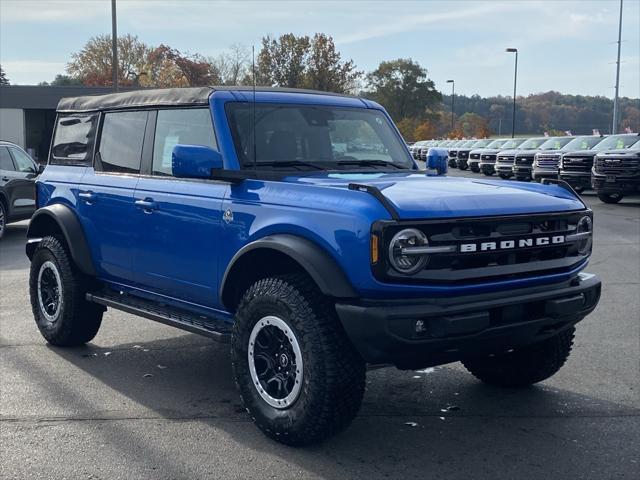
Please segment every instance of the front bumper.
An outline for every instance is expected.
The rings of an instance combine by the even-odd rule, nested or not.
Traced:
[[[480,163],[479,167],[482,172],[491,174],[495,173],[495,164],[489,163]]]
[[[557,179],[558,177],[558,171],[556,170],[542,169],[534,169],[532,173],[532,178],[537,181],[540,181],[545,178]]]
[[[591,188],[591,172],[570,172],[560,171],[559,176],[560,179],[566,182],[573,187]]]
[[[514,166],[511,164],[505,164],[497,163],[495,168],[498,174],[499,174],[511,176],[513,175],[512,167]]]
[[[454,362],[470,357],[500,352],[541,341],[580,321],[596,307],[600,297],[601,283],[598,277],[591,274],[581,273],[572,279],[560,283],[492,293],[419,300],[361,300],[356,303],[336,303],[336,310],[347,334],[365,361],[372,364],[392,364],[402,369],[414,369]],[[421,321],[425,331],[416,332],[416,324]]]
[[[591,180],[591,187],[598,192],[609,193],[631,193],[640,192],[640,174],[631,176],[617,175],[607,175],[592,173]]]
[[[531,166],[525,165],[516,165],[514,164],[512,168],[513,175],[517,177],[518,178],[531,178],[532,168]]]

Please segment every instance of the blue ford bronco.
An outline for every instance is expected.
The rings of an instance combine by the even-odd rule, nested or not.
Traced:
[[[482,382],[509,387],[526,386],[553,376],[566,361],[572,346],[575,325],[594,309],[600,297],[600,279],[584,271],[592,249],[592,213],[566,184],[520,184],[448,177],[419,170],[391,119],[381,106],[367,99],[309,91],[228,87],[149,90],[65,99],[60,102],[48,164],[37,183],[37,209],[29,226],[26,252],[31,261],[30,296],[36,324],[47,342],[60,347],[88,343],[97,334],[105,309],[114,308],[229,343],[235,378],[245,407],[263,433],[290,446],[318,442],[346,427],[357,414],[364,392],[367,366],[393,365],[401,369],[416,369],[459,361]]]

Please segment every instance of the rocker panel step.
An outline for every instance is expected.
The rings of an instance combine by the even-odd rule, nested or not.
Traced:
[[[113,308],[180,329],[212,338],[223,343],[229,343],[231,336],[231,327],[227,322],[211,317],[202,316],[163,304],[161,308],[156,303],[125,294],[120,295],[107,292],[85,294],[88,301]]]

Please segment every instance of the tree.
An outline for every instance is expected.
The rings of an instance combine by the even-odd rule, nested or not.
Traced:
[[[81,79],[72,77],[67,75],[57,74],[53,81],[49,82],[42,82],[38,85],[47,86],[71,86],[82,85],[83,83]]]
[[[201,55],[197,54],[192,55],[183,53],[166,45],[162,44],[156,48],[151,50],[147,56],[147,63],[143,66],[144,78],[140,78],[140,85],[147,86],[153,86],[162,88],[171,87],[202,86],[220,84],[220,77],[213,64]]]
[[[306,78],[305,84],[307,88],[338,93],[347,93],[355,90],[358,80],[361,76],[362,72],[356,70],[353,60],[343,62],[340,53],[336,51],[333,39],[329,36],[320,33],[316,33],[310,43],[310,49],[307,67]]]
[[[432,139],[438,137],[438,131],[437,127],[433,122],[429,121],[424,121],[419,124],[415,130],[414,137],[418,140]]]
[[[393,118],[400,119],[408,117],[423,118],[427,115],[427,110],[437,106],[441,99],[441,94],[437,92],[433,81],[428,78],[426,69],[410,59],[399,59],[390,61],[384,61],[372,72],[367,76],[368,86],[368,94],[371,98],[384,106]]]
[[[412,118],[403,118],[396,122],[396,126],[405,140],[406,141],[416,141],[425,139],[427,137],[422,137],[417,134],[417,129],[419,125],[419,120]]]
[[[486,120],[478,114],[466,112],[457,120],[455,129],[456,137],[463,138],[473,137],[476,138],[484,138],[489,137],[491,133]]]
[[[67,64],[66,71],[72,77],[81,79],[85,85],[112,85],[112,44],[110,35],[98,35],[90,39],[80,51],[72,54],[72,60]],[[131,85],[136,84],[146,62],[150,48],[136,36],[127,34],[118,38],[118,80],[121,85]]]
[[[257,82],[262,85],[295,88],[306,88],[343,93],[353,91],[362,73],[356,70],[353,60],[343,61],[339,52],[337,52],[332,37],[318,33],[312,38],[305,36],[298,37],[293,34],[285,34],[276,39],[269,36],[263,37],[262,46],[257,59]]]
[[[251,54],[246,46],[237,43],[230,46],[229,52],[222,53],[218,57],[209,59],[209,62],[217,73],[220,79],[220,84],[233,86],[236,85],[249,85],[253,83],[251,67]]]
[[[0,86],[6,86],[10,85],[10,82],[6,75],[5,71],[3,70],[1,66],[0,67]]]

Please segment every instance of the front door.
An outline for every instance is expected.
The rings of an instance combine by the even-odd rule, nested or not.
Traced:
[[[33,212],[35,208],[35,185],[34,180],[37,175],[37,167],[34,161],[25,153],[17,148],[8,146],[0,146],[0,185],[3,185],[6,197],[7,217],[14,219],[28,218]]]
[[[136,232],[134,266],[137,284],[142,288],[156,294],[208,307],[218,307],[218,256],[220,233],[223,227],[222,212],[222,202],[229,187],[226,183],[204,180],[177,179],[173,177],[171,165],[172,149],[177,144],[201,145],[216,148],[216,142],[211,120],[211,114],[209,108],[183,108],[157,111],[152,154],[144,157],[146,162],[144,175],[140,178],[134,196]]]
[[[136,223],[133,196],[139,177],[143,145],[148,115],[148,111],[129,111],[127,112],[109,112],[102,115],[101,124],[93,167],[88,168],[81,180],[78,191],[78,201],[81,220],[99,276],[109,281],[128,283],[133,282],[133,238],[138,232],[139,227]]]

